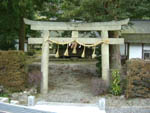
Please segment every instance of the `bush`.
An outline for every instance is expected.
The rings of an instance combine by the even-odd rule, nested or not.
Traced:
[[[0,51],[0,85],[5,86],[3,87],[12,92],[17,91],[21,91],[25,89],[27,78],[25,70],[26,59],[25,59],[26,57],[24,53],[25,52],[19,51]]]
[[[125,94],[126,98],[132,98],[139,97],[146,98],[150,98],[150,61],[146,61],[139,59],[132,59],[128,61],[127,62],[127,88]]]
[[[30,49],[26,54],[29,56],[33,56],[35,54],[35,50]]]
[[[116,96],[121,94],[122,90],[121,87],[121,83],[120,74],[119,70],[115,69],[116,70],[112,70],[112,78],[111,89],[111,93]]]
[[[29,72],[28,75],[28,82],[30,86],[33,86],[38,89],[38,92],[40,90],[40,86],[41,82],[42,74],[39,70],[34,70],[36,71]]]
[[[93,77],[91,81],[92,85],[92,92],[95,96],[105,94],[107,90],[106,83],[105,81],[97,77],[94,77],[94,79]]]

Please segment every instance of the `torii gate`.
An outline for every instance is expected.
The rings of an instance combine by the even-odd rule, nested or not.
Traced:
[[[112,31],[121,30],[121,26],[124,25],[128,24],[129,20],[130,19],[127,19],[119,21],[101,22],[86,23],[82,23],[64,22],[52,22],[38,21],[34,21],[26,19],[24,19],[25,24],[30,25],[32,30],[40,30],[42,33],[42,38],[29,38],[28,41],[29,44],[42,44],[42,51],[41,68],[42,76],[41,93],[45,94],[48,93],[48,73],[49,55],[49,41],[62,41],[60,42],[71,41],[82,42],[89,45],[98,42],[102,43],[101,48],[102,67],[102,79],[106,81],[106,82],[109,87],[109,44],[124,44],[124,39],[122,38],[109,38],[108,35],[108,31]],[[101,31],[101,38],[83,38],[79,37],[79,31]],[[61,37],[51,37],[49,33],[49,31],[72,31],[72,36],[71,38]]]

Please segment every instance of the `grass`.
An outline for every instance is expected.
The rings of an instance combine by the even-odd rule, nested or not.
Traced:
[[[3,94],[0,94],[0,97],[9,97],[9,94],[5,93],[1,93]]]

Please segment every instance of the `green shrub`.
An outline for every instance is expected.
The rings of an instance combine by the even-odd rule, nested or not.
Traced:
[[[19,51],[0,51],[0,85],[4,87],[4,89],[6,89],[11,92],[20,91],[24,90],[26,86],[27,78],[26,72],[25,71],[26,59],[25,59],[26,57],[24,53],[25,52]]]
[[[120,83],[121,83],[120,74],[119,70],[115,69],[116,70],[112,70],[112,78],[111,89],[111,93],[116,96],[121,94],[122,91]]]
[[[36,52],[32,49],[30,49],[26,54],[29,56],[33,56],[35,53]]]
[[[138,98],[136,97],[145,98],[150,98],[150,61],[146,61],[141,59],[132,59],[127,61],[127,87],[125,93],[125,97],[128,98]]]

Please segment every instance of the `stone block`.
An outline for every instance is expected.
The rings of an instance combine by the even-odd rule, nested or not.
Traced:
[[[0,102],[3,102],[8,103],[9,102],[9,98],[5,97],[0,97]]]
[[[11,100],[10,103],[11,104],[19,104],[19,101],[15,100]]]

